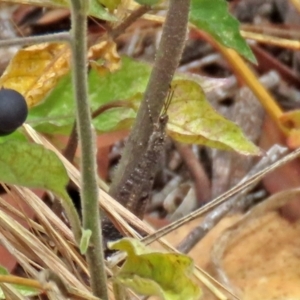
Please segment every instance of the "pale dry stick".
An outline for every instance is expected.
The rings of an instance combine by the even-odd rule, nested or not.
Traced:
[[[75,262],[85,274],[89,274],[86,266],[77,252],[74,248],[72,248],[69,241],[75,245],[74,237],[72,232],[53,212],[45,203],[41,201],[39,197],[30,190],[29,189],[16,186],[11,186],[11,190],[6,191],[13,197],[18,197],[15,199],[16,203],[23,202],[27,203],[28,207],[33,208],[31,209],[35,212],[35,216],[40,220],[41,225],[28,218],[24,212],[22,214],[22,206],[18,210],[7,203],[0,201],[1,205],[14,216],[14,215],[23,220],[29,225],[31,229],[38,233],[47,233],[48,236],[53,239],[59,250],[70,263]]]
[[[16,218],[25,222],[34,230],[38,231],[42,233],[45,233],[44,229],[41,225],[36,223],[31,219],[30,219],[18,208],[14,207],[1,197],[0,198],[0,208],[2,211],[6,211],[9,214],[15,218]],[[9,189],[5,189],[6,193],[11,194],[11,192]],[[72,238],[74,239],[73,236],[72,234]]]
[[[2,291],[3,295],[5,299],[23,300],[27,300],[18,290],[14,288],[15,287],[9,284],[1,283],[0,282],[0,287]],[[56,300],[65,300],[67,299],[62,299],[60,298]],[[48,299],[51,300],[53,299]]]
[[[141,17],[152,8],[148,5],[144,5],[139,7],[134,11],[125,19],[123,20],[121,24],[120,24],[114,28],[108,33],[110,37],[114,39],[118,37],[120,35],[132,24],[139,18]]]
[[[106,213],[111,214],[113,218],[117,219],[126,230],[132,234],[130,235],[138,239],[142,239],[138,232],[134,229],[129,226],[129,224],[133,224],[137,229],[149,233],[147,234],[155,233],[155,230],[151,227],[138,218],[110,196],[105,191],[101,190],[101,196],[99,200],[100,206]],[[32,127],[27,124],[24,124],[25,129],[30,136],[36,143],[41,144],[45,147],[55,152],[61,160],[65,166],[68,172],[70,178],[78,187],[80,186],[81,176],[79,171],[46,139],[37,133]],[[200,273],[194,274],[200,278],[203,276],[207,278],[216,284],[220,286],[230,293],[226,288],[221,286],[218,282],[203,270],[197,267],[196,268]],[[163,239],[158,240],[162,245],[165,248],[169,251],[178,253],[180,252]],[[214,290],[215,288],[212,283],[208,282],[203,279],[205,285],[209,286],[209,289]],[[119,257],[112,267],[118,264],[122,260],[124,259],[124,256]]]
[[[300,42],[298,40],[294,40],[282,38],[274,37],[276,36],[266,35],[260,34],[242,30],[240,32],[241,34],[244,38],[254,40],[259,42],[264,43],[275,45],[280,47],[284,47],[288,49],[299,50],[300,46]],[[143,18],[148,20],[160,23],[164,22],[165,17],[156,15],[144,14]],[[190,29],[191,28],[196,28],[194,24],[189,24]]]
[[[88,271],[86,267],[79,258],[78,254],[72,249],[66,239],[67,237],[69,241],[75,244],[75,241],[71,231],[51,210],[44,202],[40,201],[40,198],[30,190],[26,188],[20,187],[15,186],[14,189],[17,193],[20,198],[25,202],[35,211],[38,218],[40,222],[47,231],[50,232],[53,239],[56,240],[56,244],[60,243],[60,245],[68,254],[71,258],[81,269],[85,274],[88,274]],[[60,232],[60,231],[66,236],[63,237]],[[60,252],[63,253],[63,252],[60,248]]]
[[[270,166],[254,175],[249,178],[247,182],[238,184],[227,192],[213,200],[206,205],[187,216],[165,227],[160,230],[156,231],[151,227],[138,218],[110,196],[105,191],[101,190],[101,196],[99,200],[101,207],[106,212],[111,213],[111,215],[121,220],[118,214],[126,220],[129,224],[133,224],[138,230],[144,231],[151,235],[141,239],[149,244],[159,239],[163,236],[176,229],[186,223],[202,215],[206,212],[225,201],[230,197],[246,188],[256,182],[262,179],[266,175],[277,168],[291,161],[300,155],[300,148],[295,150],[277,161]],[[58,150],[46,139],[40,135],[28,124],[23,125],[30,136],[36,143],[44,145],[47,148],[55,152],[61,160],[65,166],[71,179],[73,180],[76,185],[79,185],[80,179],[80,174],[78,170],[64,158]],[[124,226],[129,230],[136,233],[136,237],[140,236],[135,230],[129,227],[128,223],[123,222]],[[168,245],[162,238],[160,241],[163,245]]]
[[[68,284],[76,286],[82,289],[87,291],[87,288],[72,274],[65,267],[60,259],[58,259],[55,253],[44,245],[40,240],[21,225],[3,212],[0,210],[0,217],[1,229],[11,233],[12,235],[17,237],[17,241],[23,243],[37,256],[38,256],[48,268],[52,268],[56,272],[62,274],[69,274],[65,276],[65,279]],[[11,254],[15,255],[15,251],[18,250],[14,248]]]
[[[132,228],[122,219],[119,216],[119,214],[124,217],[127,222],[133,224],[139,230],[144,231],[148,233],[152,233],[155,231],[150,227],[147,229],[144,222],[130,212],[119,203],[110,196],[103,190],[99,188],[99,194],[101,191],[101,197],[99,197],[99,200],[101,207],[104,211],[106,213],[121,222],[121,226],[125,228],[127,232],[129,232],[132,237],[140,238],[140,234],[138,233]],[[80,187],[81,177],[80,173],[76,167],[69,162],[48,140],[40,135],[28,124],[23,124],[24,127],[31,138],[38,144],[42,144],[46,148],[56,153],[64,165],[68,172],[69,178],[74,182],[77,187]]]
[[[241,197],[251,190],[257,182],[252,184],[254,185],[250,185],[242,191],[242,193],[230,198],[225,202],[208,213],[203,220],[200,225],[193,229],[183,241],[179,244],[177,248],[180,252],[184,253],[188,253],[220,220],[234,208],[240,207],[240,202]],[[252,176],[281,157],[287,153],[287,149],[277,145],[274,145],[267,153],[267,155],[260,160],[249,172],[241,181],[241,183],[245,182]]]
[[[0,238],[1,244],[5,246],[5,247],[9,252],[14,253],[15,257],[17,257],[19,262],[26,271],[28,273],[34,278],[38,278],[39,276],[38,272],[31,266],[32,262],[30,262],[28,258],[22,253],[15,249],[15,248],[5,236],[4,237],[0,231]],[[19,278],[20,282],[16,281],[18,278],[15,279],[10,276],[6,278],[2,275],[1,279],[0,280],[2,282],[13,283],[18,284],[16,283],[22,284],[28,286],[34,287],[39,289],[43,287],[41,285],[37,280],[25,278]],[[82,298],[86,300],[99,300],[99,298],[95,297],[87,290],[81,290],[72,286],[68,286],[68,289],[69,293],[75,296]]]
[[[241,24],[240,29],[247,32],[257,33],[266,34],[270,36],[280,37],[288,39],[292,37],[296,40],[300,40],[300,35],[299,30],[294,29],[290,28],[282,28],[276,27],[275,28],[273,24],[253,24],[247,23],[249,24]]]
[[[18,4],[23,4],[27,5],[30,4],[35,6],[44,7],[42,8],[48,7],[52,7],[50,8],[57,7],[65,7],[63,6],[58,4],[54,5],[54,1],[52,0],[28,0],[1,0],[0,2],[11,4],[13,3]],[[61,2],[62,4],[62,1],[60,0],[61,1],[56,1],[57,3]]]
[[[253,40],[260,43],[270,45],[281,47],[292,50],[299,50],[300,48],[300,41],[296,40],[287,39],[281,38],[276,37],[263,34],[254,33],[241,30],[241,34],[243,38]]]
[[[212,280],[211,276],[207,273],[203,273],[203,272],[197,269],[194,272],[195,276],[216,296],[217,296],[218,299],[223,300],[228,300],[230,299],[213,286],[209,280]],[[218,282],[219,281],[213,280],[214,282],[215,283],[222,288],[224,288],[225,287]],[[229,292],[233,297],[239,300],[234,294]],[[226,287],[225,290],[227,291]]]
[[[57,33],[49,35],[38,36],[26,37],[1,40],[0,43],[0,47],[6,47],[19,45],[24,46],[24,45],[37,44],[43,43],[48,42],[46,43],[55,42],[70,42],[70,34],[67,32],[63,32],[61,33]]]

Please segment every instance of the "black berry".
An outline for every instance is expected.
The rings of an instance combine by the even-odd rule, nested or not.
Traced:
[[[28,113],[28,109],[27,104],[23,95],[16,91],[11,89],[2,88],[0,91],[0,136],[7,135],[13,132],[24,123],[27,117]]]

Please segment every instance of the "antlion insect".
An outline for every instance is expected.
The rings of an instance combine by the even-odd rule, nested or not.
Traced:
[[[164,148],[166,135],[165,131],[168,120],[167,110],[173,97],[174,91],[170,88],[164,107],[163,111],[156,123],[153,123],[153,131],[149,139],[147,148],[140,162],[119,193],[123,196],[127,198],[125,207],[141,218],[143,217],[148,199],[153,185],[154,178],[161,155]],[[152,116],[149,109],[149,116],[152,120]]]
[[[156,123],[153,122],[153,131],[149,139],[147,148],[140,162],[134,171],[133,171],[124,185],[119,191],[117,198],[130,211],[140,218],[142,218],[145,212],[146,206],[149,199],[152,188],[155,175],[157,171],[157,167],[161,157],[162,152],[164,148],[166,135],[165,131],[168,120],[167,110],[171,102],[174,92],[173,88],[170,88],[163,110]],[[113,239],[120,238],[120,234],[116,232],[116,231],[111,222],[109,227],[108,220],[104,220],[103,227],[104,238],[112,240]],[[152,121],[152,116],[149,107],[149,116]]]

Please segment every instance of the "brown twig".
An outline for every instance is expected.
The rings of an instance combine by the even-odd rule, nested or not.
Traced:
[[[270,70],[271,69],[276,69],[276,71],[280,74],[282,78],[291,84],[294,85],[299,88],[300,86],[300,80],[298,75],[292,70],[287,66],[282,63],[277,59],[264,50],[260,47],[256,45],[251,45],[251,48],[256,56],[259,63],[259,69],[264,72],[266,72]]]
[[[141,6],[134,11],[120,24],[109,32],[109,36],[113,39],[115,39],[120,35],[132,24],[138,19],[146,13],[151,9],[151,6],[146,5],[142,5],[144,6]]]
[[[196,197],[199,204],[199,206],[210,200],[211,194],[210,183],[208,178],[201,164],[195,155],[190,147],[190,146],[177,143],[175,143],[175,145],[179,153],[187,166],[190,173],[194,181]]]
[[[74,123],[73,126],[67,145],[63,153],[66,158],[67,158],[71,163],[74,159],[78,144],[78,139],[76,127],[76,123]],[[117,100],[103,105],[98,108],[93,112],[91,116],[92,118],[93,119],[97,117],[101,114],[110,109],[120,107],[126,107],[130,108],[132,107],[130,103],[125,101],[119,100]]]

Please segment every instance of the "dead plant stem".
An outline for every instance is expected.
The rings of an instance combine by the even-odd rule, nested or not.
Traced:
[[[132,24],[139,18],[149,11],[151,8],[151,6],[145,5],[139,7],[130,14],[121,24],[114,28],[109,32],[110,37],[114,39],[116,38],[120,35]]]
[[[57,33],[53,34],[38,36],[23,37],[11,39],[3,40],[0,41],[0,47],[4,47],[15,46],[19,45],[20,46],[35,44],[43,43],[48,42],[46,43],[53,42],[69,42],[70,40],[70,36],[69,32],[60,32],[62,33]]]

